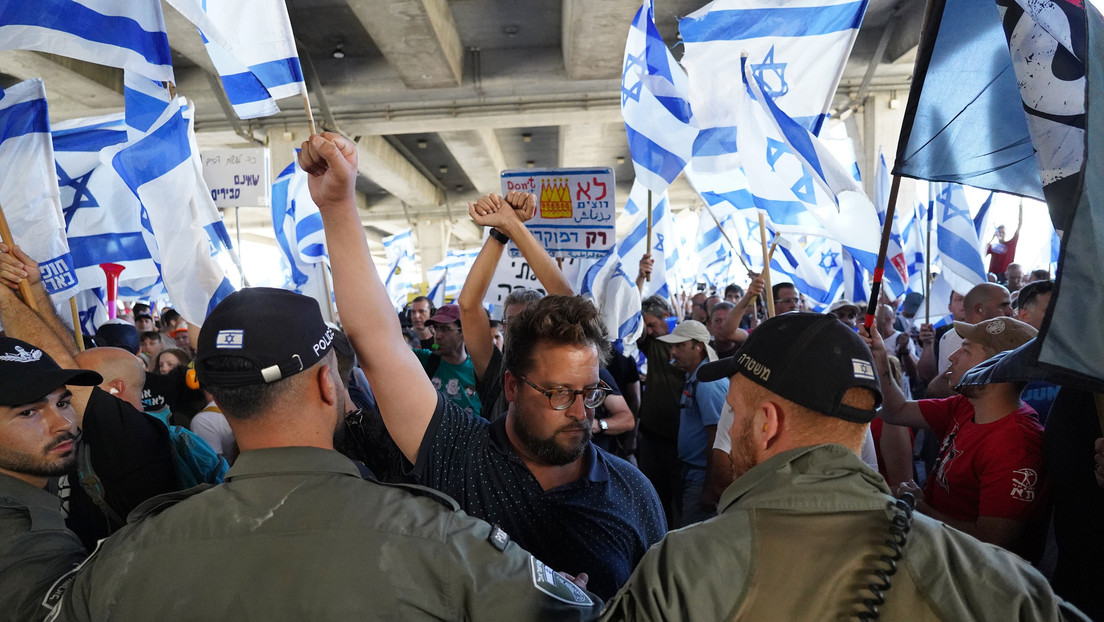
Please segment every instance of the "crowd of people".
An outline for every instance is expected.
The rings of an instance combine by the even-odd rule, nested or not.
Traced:
[[[83,350],[53,311],[33,260],[17,247],[0,250],[0,620],[372,619],[579,620],[841,619],[1104,619],[1104,595],[1096,569],[1104,549],[1104,446],[1093,393],[1056,384],[1017,363],[1043,324],[1054,283],[1011,262],[1016,238],[998,241],[1003,268],[997,280],[950,296],[946,327],[922,322],[916,297],[882,301],[868,329],[863,308],[844,299],[815,314],[796,286],[749,275],[750,283],[672,301],[653,295],[640,301],[644,332],[635,344],[612,343],[600,309],[576,292],[525,224],[537,209],[533,194],[486,195],[468,207],[472,220],[490,231],[456,300],[439,308],[420,296],[397,315],[369,254],[353,196],[358,153],[350,141],[329,133],[310,137],[298,155],[325,228],[341,327],[325,323],[315,300],[284,290],[250,287],[229,295],[197,326],[173,312],[135,304],[122,319],[105,324]],[[513,290],[494,320],[483,304],[499,259],[511,240],[531,267],[542,290]],[[650,277],[653,259],[645,254],[638,267],[638,288]],[[771,296],[775,317],[763,316],[763,297]]]

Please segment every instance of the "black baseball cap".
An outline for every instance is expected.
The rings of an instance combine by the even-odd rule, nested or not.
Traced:
[[[6,337],[0,337],[0,405],[11,406],[30,404],[37,401],[64,385],[87,386],[97,386],[103,381],[101,375],[93,371],[78,369],[62,369],[51,357],[35,346],[17,339]]]
[[[203,322],[198,340],[195,367],[198,381],[202,384],[223,387],[271,383],[291,376],[311,367],[324,358],[333,346],[334,331],[325,324],[316,299],[280,289],[255,287],[240,290],[223,299]],[[212,358],[229,356],[244,359],[251,369],[231,371],[213,370],[208,363]]]
[[[701,381],[712,381],[732,376],[737,373],[790,401],[819,413],[858,423],[869,423],[875,416],[875,409],[864,410],[843,405],[841,401],[846,391],[854,387],[868,388],[875,393],[875,408],[881,403],[882,397],[871,352],[862,339],[833,316],[814,313],[791,312],[767,320],[752,331],[742,347],[733,356],[703,365],[696,375]]]
[[[135,354],[139,352],[140,342],[138,331],[134,325],[122,320],[117,319],[107,321],[98,328],[95,335],[96,345],[101,346],[118,347]]]

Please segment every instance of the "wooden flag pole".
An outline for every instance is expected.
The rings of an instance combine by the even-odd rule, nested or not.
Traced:
[[[930,325],[930,296],[932,283],[931,282],[931,235],[932,221],[934,218],[930,204],[926,227],[925,273],[924,283],[925,313],[925,323]]]
[[[894,174],[888,200],[879,251],[874,273],[871,292],[864,321],[864,325],[868,330],[873,326],[878,305],[884,272],[884,267],[894,220],[895,208],[900,186],[900,177]]]
[[[770,278],[769,260],[770,261],[768,246],[766,238],[765,221],[763,213],[759,212],[758,217],[764,267],[763,268],[762,277],[764,280],[764,298],[767,304],[767,318],[775,316],[775,310]]]
[[[0,239],[7,245],[10,250],[15,248],[15,244],[9,226],[3,212],[2,206],[0,206]],[[19,284],[19,289],[25,303],[32,310],[37,311],[38,309],[33,296],[28,279],[22,279]]]
[[[78,308],[76,302],[75,296],[70,299],[70,305],[74,329],[74,338],[79,351],[82,352],[85,350]]]
[[[653,227],[652,208],[652,194],[651,190],[648,190],[647,195],[647,231],[646,254],[650,255],[652,251],[652,231]],[[645,280],[650,282],[650,272],[645,278]]]
[[[306,112],[310,128],[311,135],[318,134],[310,100],[305,87],[302,91],[302,97]]]
[[[703,206],[705,210],[713,219],[722,235],[728,243],[744,267],[748,272],[752,272],[750,267],[739,250],[729,237],[720,222],[710,208],[709,204],[704,204]]]

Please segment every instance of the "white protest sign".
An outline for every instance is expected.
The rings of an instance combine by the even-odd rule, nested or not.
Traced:
[[[498,264],[483,302],[485,306],[490,305],[492,310],[492,317],[499,320],[502,315],[502,304],[507,295],[514,289],[525,288],[537,290],[543,293],[547,293],[526,261],[522,256],[514,257],[504,254]],[[570,282],[577,279],[579,270],[584,266],[592,265],[595,261],[577,258],[566,258],[562,264],[562,269]],[[577,283],[572,283],[573,287],[577,288]]]
[[[502,193],[514,190],[533,193],[537,196],[537,214],[526,225],[553,257],[602,257],[616,243],[615,224],[615,179],[611,168],[566,168],[562,169],[528,169],[508,170],[501,173]],[[512,242],[508,247],[509,255],[514,258],[520,254]]]
[[[214,149],[202,151],[203,175],[211,192],[212,199],[218,207],[269,207],[271,189],[269,155],[269,148],[250,148],[248,149]]]

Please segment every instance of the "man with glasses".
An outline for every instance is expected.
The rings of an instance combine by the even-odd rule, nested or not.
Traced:
[[[504,546],[511,538],[552,568],[575,575],[588,574],[587,588],[605,599],[613,595],[645,553],[667,530],[656,493],[640,472],[626,462],[596,448],[590,441],[594,408],[602,403],[607,390],[599,381],[599,362],[609,354],[609,340],[598,310],[591,302],[575,296],[551,295],[526,307],[507,323],[503,389],[508,403],[506,415],[493,422],[466,416],[434,390],[405,341],[363,237],[353,199],[356,151],[348,140],[328,134],[305,145],[300,158],[311,176],[311,194],[320,208],[333,263],[335,292],[345,329],[371,385],[385,423],[399,449],[414,466],[411,472],[418,482],[450,495],[468,513],[497,526],[487,547]]]
[[[800,310],[801,304],[801,299],[800,294],[796,288],[792,283],[779,283],[772,286],[772,292],[774,297],[775,315],[779,315],[796,310]]]
[[[434,331],[434,346],[433,350],[419,349],[415,351],[434,387],[470,417],[479,417],[482,413],[481,402],[476,390],[476,376],[472,359],[467,355],[461,320],[461,312],[458,304],[445,304],[431,317],[424,324]]]

